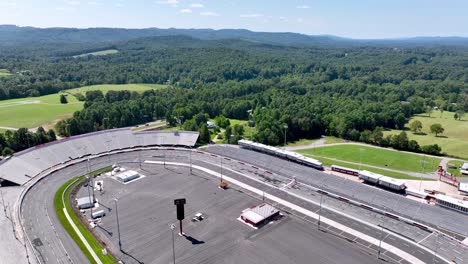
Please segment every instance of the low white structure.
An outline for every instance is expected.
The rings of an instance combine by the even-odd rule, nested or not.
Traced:
[[[103,210],[98,210],[100,211],[96,211],[91,214],[92,219],[95,219],[100,218],[104,216],[105,216],[105,211]]]
[[[436,204],[440,206],[444,207],[461,212],[461,213],[468,214],[468,201],[465,201],[461,200],[448,196],[440,194],[436,194]]]
[[[269,204],[265,203],[262,203],[262,204],[243,210],[240,217],[243,221],[256,227],[275,217],[279,215],[279,210]]]
[[[458,186],[458,189],[459,193],[464,195],[468,194],[468,183],[460,182]]]
[[[468,163],[464,163],[461,167],[460,169],[460,173],[468,175]]]
[[[77,207],[80,209],[88,209],[94,207],[94,205],[93,201],[91,197],[87,196],[88,197],[84,197],[76,199],[77,203]]]
[[[123,183],[126,183],[136,179],[140,178],[140,174],[138,172],[131,170],[127,170],[129,171],[126,171],[116,174],[116,179]]]

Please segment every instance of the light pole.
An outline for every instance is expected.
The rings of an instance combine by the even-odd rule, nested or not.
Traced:
[[[137,141],[140,148],[140,150],[138,150],[139,162],[139,166],[140,170],[142,169],[142,165],[141,154],[141,137],[139,136],[137,136]]]
[[[284,133],[284,148],[285,150],[287,140],[287,136],[286,132],[287,134],[288,125],[284,125],[285,132]]]
[[[192,174],[192,151],[193,150],[189,149],[190,161],[190,174]]]
[[[361,170],[362,162],[362,152],[366,151],[365,150],[364,148],[359,148],[360,153],[360,157],[359,170]]]
[[[321,214],[323,199],[323,187],[326,185],[322,182],[320,189],[320,200],[318,216],[318,230],[320,230],[321,222]]]
[[[251,109],[247,110],[247,111],[249,115],[249,122],[250,138],[251,142],[253,138],[252,129],[253,125],[253,121],[251,119],[250,121],[250,116],[254,117],[253,116],[252,113],[253,109]]]
[[[220,173],[221,177],[220,178],[220,183],[224,182],[223,181],[223,165],[222,161],[223,157],[221,155],[220,158],[220,165],[221,163]]]
[[[117,206],[118,199],[116,198],[112,199],[114,200],[115,206],[116,216],[117,226],[118,236],[118,240],[119,250],[122,251],[121,237],[120,233],[120,229],[118,213],[118,204]]]
[[[171,224],[170,227],[172,234],[172,241],[173,257],[173,264],[177,263],[175,261],[175,249],[174,234],[174,229],[177,227],[173,224]]]
[[[421,160],[421,162],[422,172],[420,176],[420,180],[419,191],[421,191],[422,180],[422,176],[425,172],[425,168],[427,161],[425,159]]]

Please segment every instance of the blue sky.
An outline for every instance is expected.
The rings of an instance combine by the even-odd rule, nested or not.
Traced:
[[[286,1],[270,0],[148,0],[0,0],[0,24],[14,24],[24,26],[49,27],[114,27],[137,28],[155,27],[162,28],[242,28],[258,31],[281,32],[298,32],[312,35],[325,34],[357,38],[387,38],[421,36],[468,36],[468,1],[464,0],[313,0],[290,0]]]

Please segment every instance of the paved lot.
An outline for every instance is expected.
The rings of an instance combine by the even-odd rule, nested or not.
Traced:
[[[147,177],[125,185],[109,177],[103,178],[105,189],[103,194],[96,193],[97,199],[107,206],[108,215],[102,219],[102,226],[96,230],[102,238],[113,244],[113,249],[118,249],[118,231],[114,197],[118,196],[118,212],[122,249],[128,255],[120,254],[125,263],[170,263],[172,259],[171,232],[168,225],[176,220],[175,209],[172,199],[184,197],[187,199],[185,224],[184,231],[189,238],[176,236],[175,242],[177,263],[309,263],[312,258],[318,263],[375,263],[376,259],[361,248],[333,235],[318,231],[307,223],[291,215],[287,215],[280,220],[257,230],[253,229],[237,220],[242,210],[262,201],[242,193],[234,189],[224,190],[217,188],[217,181],[194,170],[194,175],[187,175],[187,168],[178,168],[170,166],[166,169],[152,166],[143,172]],[[200,222],[190,222],[189,218],[197,212],[206,214],[206,219]],[[78,195],[84,196],[88,193],[84,187]]]
[[[345,180],[339,176],[332,175],[285,160],[261,153],[233,147],[225,146],[212,146],[207,149],[210,152],[230,157],[253,164],[261,168],[265,168],[280,175],[290,178],[295,177],[299,181],[328,190],[377,207],[384,208],[420,222],[426,223],[432,226],[438,226],[464,236],[468,236],[468,215],[436,206],[431,206],[408,199],[400,199],[401,195],[356,182]]]
[[[115,219],[113,202],[110,202],[114,193],[119,199],[119,218],[126,219],[120,221],[121,227],[127,225],[129,230],[146,234],[155,234],[154,238],[140,238],[122,228],[121,233],[123,248],[128,254],[127,260],[149,259],[155,263],[169,263],[172,256],[170,231],[167,224],[175,218],[175,210],[172,199],[183,193],[173,193],[174,185],[180,187],[188,198],[188,194],[193,195],[192,200],[201,199],[200,203],[188,201],[187,209],[191,212],[202,211],[208,215],[207,222],[218,218],[222,226],[213,225],[214,231],[207,231],[189,223],[186,230],[188,235],[197,240],[205,243],[194,245],[184,238],[176,237],[177,256],[187,264],[197,260],[201,263],[239,263],[230,257],[231,250],[223,247],[225,243],[236,246],[235,256],[247,264],[259,251],[268,256],[281,253],[290,256],[302,255],[316,248],[332,263],[349,263],[349,259],[357,259],[358,263],[369,263],[359,255],[354,257],[353,252],[362,252],[362,248],[330,234],[321,232],[314,233],[314,225],[307,227],[308,233],[301,229],[310,219],[301,220],[292,215],[271,226],[271,231],[257,234],[259,242],[252,243],[249,239],[249,228],[231,217],[231,215],[238,217],[241,210],[249,206],[255,199],[239,193],[235,195],[224,191],[222,195],[234,195],[227,200],[218,198],[220,189],[208,187],[217,184],[209,177],[205,180],[187,180],[171,182],[173,178],[188,177],[188,169],[179,169],[169,166],[167,172],[155,171],[142,172],[149,177],[127,185],[120,191],[121,184],[111,179],[106,180],[102,203],[111,210],[103,222],[105,230],[100,230],[101,234],[112,246],[114,251],[118,251],[115,222],[108,219]],[[28,234],[32,239],[37,238],[46,242],[36,247],[45,263],[70,263],[66,254],[76,263],[87,263],[83,255],[61,227],[54,214],[52,205],[54,192],[59,186],[72,177],[83,174],[86,170],[85,164],[81,163],[60,171],[43,181],[27,195],[23,211]],[[135,162],[139,160],[138,153],[127,153],[91,160],[92,170],[117,162]],[[167,160],[189,163],[188,155],[181,155],[179,151],[146,151],[141,154],[142,159],[162,160],[164,153]],[[219,164],[213,165],[220,159],[204,157],[200,154],[193,157],[194,164],[208,167],[213,170],[219,170]],[[283,173],[288,172],[289,168],[281,170],[277,166],[284,165],[274,159],[271,167]],[[185,251],[197,253],[193,260],[179,253]],[[145,183],[153,178],[158,178],[157,184],[148,188]],[[268,246],[270,243],[289,246],[275,250]],[[361,230],[377,238],[381,234],[373,230]],[[339,181],[329,187],[342,187],[347,184]],[[343,260],[333,254],[342,254],[352,256]],[[221,243],[217,239],[226,235],[229,241]],[[293,259],[292,262],[299,263],[303,260],[310,262],[311,257],[307,259]],[[332,213],[329,217],[335,220],[344,219]],[[286,238],[290,231],[299,240]],[[432,260],[432,255],[424,256],[420,254],[421,259]],[[128,186],[130,191],[133,186],[142,186],[131,192],[126,191]],[[150,259],[150,254],[156,253],[158,259]],[[200,188],[209,188],[201,194],[197,191]],[[218,255],[211,254],[209,248],[214,248]],[[348,189],[356,195],[356,186]],[[236,243],[230,240],[231,237],[240,238]],[[291,262],[278,257],[281,263]],[[143,169],[149,170],[151,165],[144,165]],[[392,243],[402,246],[398,239]],[[316,211],[317,207],[310,204],[311,209]],[[370,257],[371,263],[375,263],[375,257]],[[323,242],[329,250],[321,248]],[[352,221],[346,224],[354,228]],[[111,192],[113,184],[117,191]],[[143,214],[136,222],[139,213]],[[206,181],[203,185],[197,181]],[[259,155],[261,160],[266,155]],[[215,200],[215,205],[208,204]],[[215,212],[222,212],[221,217]],[[318,172],[312,169],[304,168],[311,171]],[[172,217],[164,218],[172,213]],[[373,245],[368,248],[376,249]],[[154,202],[147,202],[148,198]],[[325,227],[332,231],[332,227]],[[301,249],[296,252],[295,247]],[[386,239],[387,244],[392,242]],[[431,241],[432,236],[426,240]],[[434,263],[439,263],[437,258]],[[231,203],[231,199],[237,202]],[[141,251],[141,255],[135,256]],[[107,189],[108,184],[111,188]],[[307,248],[302,247],[306,244]]]

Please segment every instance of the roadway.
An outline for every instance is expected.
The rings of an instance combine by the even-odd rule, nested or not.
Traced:
[[[68,180],[76,176],[84,174],[86,167],[86,163],[79,163],[54,173],[41,181],[28,192],[25,198],[22,208],[25,229],[29,237],[33,242],[41,260],[46,263],[86,263],[87,261],[83,254],[61,226],[55,214],[53,203],[53,198],[57,189]],[[110,157],[102,157],[91,160],[90,165],[93,170],[118,162],[138,161],[139,157],[139,153],[127,153],[115,154]],[[432,255],[425,253],[418,255],[418,248],[397,236],[388,235],[395,238],[386,241],[387,243],[392,244],[407,251],[413,252],[420,259],[427,262],[431,262],[433,258]],[[213,170],[219,170],[219,158],[199,154],[192,157],[193,164],[209,168]],[[167,150],[162,152],[168,161],[171,160],[180,162],[182,155],[187,163],[188,160],[187,154],[181,154],[181,151],[175,151]],[[161,151],[146,151],[141,154],[142,159],[162,160]],[[231,177],[236,178],[254,186],[260,183],[248,180],[230,171],[224,172]],[[367,228],[363,228],[362,232],[370,235],[374,237],[379,237],[382,235],[381,231]],[[291,196],[272,188],[271,192],[285,199],[291,199],[292,202],[300,202],[295,200]],[[294,171],[289,168],[278,169],[278,167],[272,166],[271,170],[280,174],[284,174],[286,169],[288,171]],[[339,220],[334,213],[323,210],[324,215],[334,220]],[[248,159],[251,163],[262,159],[262,154],[254,153],[259,155],[260,159],[254,159],[247,157],[241,157],[240,160]],[[300,206],[310,206],[310,210],[318,211],[317,205],[304,203],[305,204]],[[345,222],[351,220],[342,220],[344,225],[351,225],[356,228],[351,222]],[[226,152],[227,147],[223,147],[224,155],[233,156],[231,153]],[[389,255],[388,258],[397,259],[398,257]],[[333,182],[328,182],[327,186],[333,186]],[[438,258],[435,258],[434,263],[440,262]],[[332,230],[332,227],[324,227]],[[342,184],[338,181],[336,185]],[[370,249],[374,246],[368,245]],[[258,186],[264,189],[265,186]],[[287,207],[282,209],[287,211]],[[293,174],[298,177],[300,175]]]

